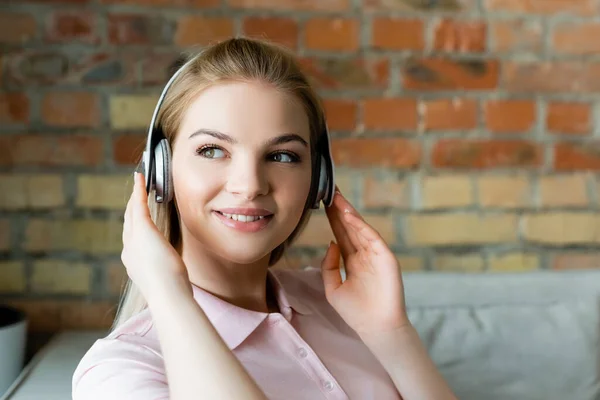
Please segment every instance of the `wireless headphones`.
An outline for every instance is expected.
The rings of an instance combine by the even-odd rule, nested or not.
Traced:
[[[145,151],[143,152],[142,161],[147,193],[154,189],[156,203],[170,202],[173,198],[173,187],[171,165],[171,151],[169,143],[164,134],[161,126],[156,124],[156,119],[167,92],[169,88],[177,77],[194,59],[194,57],[177,70],[168,81],[162,92],[154,111],[150,124]],[[312,208],[319,209],[321,200],[328,208],[332,204],[335,190],[334,173],[334,165],[331,150],[330,139],[326,123],[325,130],[321,136],[317,148],[319,159],[318,165],[319,171],[317,195]]]

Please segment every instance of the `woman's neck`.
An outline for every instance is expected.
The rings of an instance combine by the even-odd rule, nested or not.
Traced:
[[[199,250],[188,251],[185,246],[182,246],[181,254],[188,271],[190,281],[195,285],[229,303],[245,309],[261,312],[280,312],[276,298],[274,288],[267,275],[269,256],[267,255],[264,259],[252,264],[239,264],[216,258],[215,256]]]

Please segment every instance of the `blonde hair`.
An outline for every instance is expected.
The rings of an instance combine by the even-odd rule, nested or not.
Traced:
[[[171,146],[177,134],[184,112],[202,90],[221,82],[231,81],[262,82],[292,95],[301,102],[309,118],[312,176],[311,187],[298,226],[286,240],[271,252],[269,266],[273,265],[279,261],[286,250],[303,230],[311,215],[311,207],[316,196],[320,164],[320,159],[317,155],[318,143],[322,140],[327,140],[325,136],[325,119],[323,109],[315,92],[300,68],[291,52],[275,44],[248,38],[233,38],[206,48],[187,63],[166,94],[157,118],[157,124],[161,125],[164,134]],[[169,203],[155,203],[154,192],[150,192],[148,203],[152,219],[158,228],[179,253],[181,250],[181,240],[179,216],[175,200]],[[125,285],[113,324],[112,330],[147,307],[146,299],[129,278]],[[137,169],[141,171],[141,158]]]

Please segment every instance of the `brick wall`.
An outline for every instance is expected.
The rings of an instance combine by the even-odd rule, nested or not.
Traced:
[[[594,19],[600,10],[596,0],[125,0],[42,0],[12,2],[0,12],[1,83],[0,98],[0,300],[23,307],[30,313],[34,331],[96,327],[109,325],[123,274],[120,262],[121,219],[131,181],[132,163],[143,147],[145,131],[168,69],[180,51],[234,35],[264,36],[293,48],[325,100],[340,187],[387,240],[406,270],[466,271],[470,272],[581,268],[597,268],[600,264],[600,193],[597,172],[600,167],[598,94],[600,90],[600,24]],[[322,212],[316,215],[290,255],[292,266],[312,262],[322,255],[331,233]]]

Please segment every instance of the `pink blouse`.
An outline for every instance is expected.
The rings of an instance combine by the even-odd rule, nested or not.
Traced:
[[[325,399],[396,400],[401,398],[388,374],[370,351],[326,300],[320,270],[315,267],[304,270],[269,270],[269,276],[273,284],[281,313],[264,313],[246,310],[228,303],[198,287],[193,287],[194,297],[222,338],[269,399]],[[73,376],[72,387],[73,400],[156,400],[169,398],[168,384],[158,338],[148,308],[132,318],[106,337],[96,341],[81,360]]]

